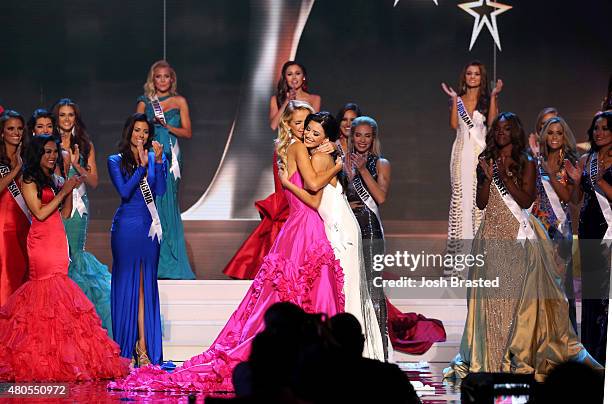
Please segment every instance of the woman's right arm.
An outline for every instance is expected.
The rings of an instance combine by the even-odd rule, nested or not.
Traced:
[[[119,193],[122,199],[129,200],[139,185],[140,180],[142,179],[146,172],[146,168],[141,165],[140,164],[128,179],[124,180],[120,167],[121,157],[117,155],[111,155],[107,161],[107,165],[110,177],[113,184]]]
[[[145,103],[142,101],[138,101],[136,111],[138,113],[144,113],[145,111]]]
[[[273,95],[270,100],[270,111],[269,116],[270,126],[272,130],[277,130],[282,114],[288,104],[289,100],[290,99],[286,99],[284,103],[278,108],[275,95]]]
[[[322,190],[317,191],[314,195],[310,193],[304,189],[299,187],[291,182],[285,177],[281,177],[281,181],[282,185],[297,197],[301,201],[313,209],[317,210],[320,204],[322,196]]]
[[[306,148],[301,142],[296,142],[290,146],[294,151],[298,169],[304,181],[304,188],[313,191],[318,191],[330,182],[330,181],[342,168],[342,162],[340,161],[330,168],[322,172],[318,173],[314,170]]]
[[[24,183],[23,185],[22,192],[27,205],[32,214],[37,220],[42,221],[46,219],[57,210],[64,199],[69,195],[71,195],[76,183],[75,177],[71,177],[49,203],[43,205],[41,200],[38,196],[37,186],[34,182],[30,183]]]

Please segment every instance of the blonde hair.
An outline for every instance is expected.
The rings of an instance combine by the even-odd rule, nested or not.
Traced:
[[[380,158],[382,154],[381,146],[378,133],[378,125],[376,121],[372,118],[367,116],[361,116],[356,118],[352,121],[350,135],[347,141],[347,147],[349,151],[352,151],[352,147],[353,139],[356,127],[362,125],[366,125],[371,127],[373,136],[373,139],[370,150],[369,149],[370,153]]]
[[[166,60],[157,60],[151,67],[147,76],[147,79],[143,87],[144,89],[144,94],[147,98],[151,98],[155,96],[156,92],[154,81],[155,70],[159,68],[167,68],[169,69],[172,82],[169,92],[172,97],[178,95],[177,88],[177,77],[175,71],[171,66]]]
[[[308,103],[303,101],[291,100],[287,105],[280,118],[278,129],[278,135],[275,142],[279,168],[287,169],[287,151],[290,144],[292,135],[289,123],[291,121],[293,113],[298,110],[305,110],[312,114],[315,112],[313,107]]]
[[[562,155],[569,159],[573,163],[575,163],[577,159],[576,146],[576,141],[573,132],[564,119],[560,116],[556,116],[545,121],[545,122],[539,135],[540,151],[544,157],[545,160],[548,160],[548,154],[549,154],[547,142],[547,132],[549,127],[553,124],[558,123],[562,127],[563,133],[564,143],[562,147]]]

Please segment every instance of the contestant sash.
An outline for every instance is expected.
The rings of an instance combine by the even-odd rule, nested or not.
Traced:
[[[179,144],[177,138],[174,144],[172,144],[172,139],[169,139],[172,159],[171,164],[170,171],[173,175],[175,179],[179,179],[181,176],[180,167],[178,159],[178,155],[180,152]],[[166,122],[164,112],[158,97],[155,95],[150,98],[151,105],[155,116],[159,120],[166,126]]]
[[[148,237],[154,240],[157,235],[158,243],[161,243],[162,237],[162,228],[158,212],[156,208],[153,195],[145,175],[145,177],[140,181],[139,186],[145,202],[152,218],[152,222],[150,227]]]
[[[8,184],[7,188],[17,204],[23,212],[29,221],[31,222],[31,215],[26,203],[21,192],[20,192],[19,188],[14,180]],[[10,168],[4,165],[0,165],[0,177],[4,177],[10,173]]]
[[[493,181],[502,198],[502,199],[519,224],[519,230],[517,235],[517,239],[523,246],[526,239],[533,240],[538,239],[529,221],[529,213],[524,209],[520,207],[510,194],[502,180],[496,162],[493,162]]]
[[[469,138],[471,139],[478,145],[479,149],[484,149],[485,143],[481,140],[482,136],[478,136],[479,134],[461,98],[462,97],[457,97],[457,110],[459,117],[464,123],[468,127]]]
[[[593,153],[590,158],[589,167],[589,178],[594,189],[595,194],[605,220],[607,224],[607,229],[602,241],[602,244],[610,245],[612,242],[612,209],[608,200],[601,189],[597,184],[598,172],[599,168],[597,158],[597,153]]]
[[[538,160],[538,165],[541,181],[547,197],[550,203],[552,209],[558,221],[557,226],[558,230],[564,235],[571,230],[567,228],[566,224],[567,216],[562,206],[558,196],[550,182],[550,178],[543,170],[540,160]]]
[[[160,102],[157,96],[155,95],[152,97],[150,97],[150,101],[154,114],[155,118],[162,122],[161,123],[165,125],[166,123],[164,112]]]
[[[78,212],[81,217],[88,212],[83,198],[86,192],[86,187],[83,182],[80,186],[74,189],[72,197],[73,199],[73,206],[72,210],[71,217],[74,216],[75,212]]]
[[[365,205],[374,213],[378,220],[383,236],[384,238],[384,230],[379,211],[378,206],[375,201],[366,188],[363,183],[360,175],[356,174],[353,179],[352,183],[358,195]]]

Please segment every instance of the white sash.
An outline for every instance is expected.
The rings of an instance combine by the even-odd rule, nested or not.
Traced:
[[[14,180],[8,184],[7,188],[17,204],[26,216],[29,222],[31,222],[31,214],[24,199],[22,194],[19,189],[19,188]],[[0,177],[4,177],[10,173],[10,168],[4,165],[0,165]]]
[[[170,171],[173,175],[175,179],[179,179],[181,176],[180,168],[178,158],[178,154],[180,153],[180,149],[178,143],[178,138],[173,146],[171,139],[170,141],[172,161],[171,164]],[[155,94],[150,100],[155,117],[165,124],[166,124],[166,121],[162,106],[157,96]]]
[[[374,213],[378,220],[381,230],[382,234],[384,238],[384,231],[380,214],[378,207],[375,201],[366,188],[363,184],[362,180],[360,175],[356,174],[353,179],[352,183],[358,195],[365,205]]]
[[[567,228],[566,224],[567,216],[562,206],[558,196],[550,182],[550,177],[543,171],[540,160],[538,160],[538,167],[541,181],[547,197],[550,203],[552,209],[558,221],[557,227],[561,234],[565,235],[571,230]]]
[[[457,108],[458,114],[460,119],[464,122],[468,129],[470,139],[474,141],[478,146],[482,150],[486,144],[480,139],[483,138],[479,134],[461,98],[462,97],[457,97]]]
[[[86,193],[86,187],[83,182],[80,186],[74,189],[72,197],[73,201],[73,206],[72,210],[71,217],[74,216],[75,212],[78,212],[81,217],[88,212],[83,198]]]
[[[157,96],[155,95],[151,97],[150,96],[150,101],[154,114],[154,116],[164,124],[166,124],[165,116],[159,100]]]
[[[159,215],[154,202],[154,198],[152,192],[145,176],[140,182],[139,186],[145,202],[152,218],[152,222],[150,227],[148,237],[154,240],[157,235],[158,243],[161,243],[162,237],[162,229],[160,220]]]
[[[594,192],[607,225],[607,230],[602,240],[601,244],[605,244],[609,247],[612,242],[612,209],[608,200],[601,189],[596,183],[596,180],[598,176],[598,168],[597,153],[592,153],[589,164],[589,178],[594,189]]]
[[[505,186],[500,176],[496,162],[493,162],[493,181],[504,202],[515,218],[519,223],[519,230],[517,235],[517,239],[524,247],[525,239],[533,240],[538,239],[529,221],[529,214],[526,210],[521,208],[511,195]]]

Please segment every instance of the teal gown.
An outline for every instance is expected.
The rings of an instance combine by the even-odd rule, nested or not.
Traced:
[[[163,237],[161,242],[158,269],[158,279],[182,279],[189,280],[196,278],[191,268],[187,253],[183,226],[178,201],[178,190],[180,178],[176,178],[171,170],[173,161],[172,156],[172,146],[176,147],[179,139],[160,124],[155,123],[155,140],[164,145],[164,153],[168,162],[169,171],[166,180],[166,192],[161,196],[156,196],[156,204],[159,214],[163,232]],[[173,127],[181,127],[180,110],[175,108],[164,112],[167,124]],[[143,95],[136,100],[145,104],[145,113],[151,121],[155,122],[155,116],[150,101]],[[181,165],[181,154],[179,150],[177,157],[179,168]],[[170,96],[158,98],[162,102]]]
[[[81,197],[85,210],[82,215],[74,207],[71,218],[63,220],[69,246],[70,263],[68,270],[68,275],[81,289],[94,306],[98,315],[102,321],[102,327],[106,329],[110,338],[112,338],[112,328],[110,302],[111,276],[107,266],[99,262],[95,256],[85,250],[89,217],[89,202],[87,192]],[[69,176],[77,175],[76,170],[71,166]],[[85,166],[85,161],[81,158],[81,165]]]

